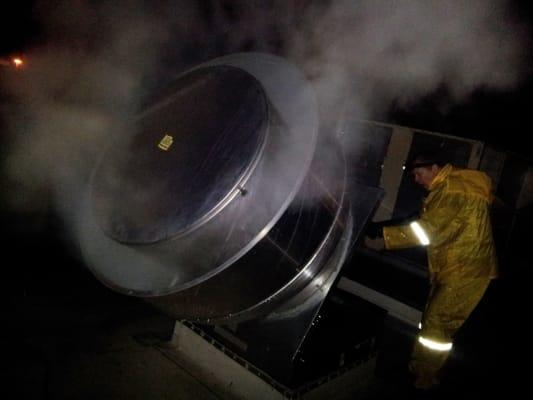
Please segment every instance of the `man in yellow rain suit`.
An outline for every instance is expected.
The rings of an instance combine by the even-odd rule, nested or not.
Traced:
[[[491,197],[491,180],[484,172],[473,170],[459,169],[439,161],[438,155],[428,153],[417,155],[409,165],[409,169],[416,183],[422,185],[429,193],[424,201],[419,219],[405,225],[383,227],[381,232],[386,249],[399,249],[416,246],[427,246],[429,274],[431,289],[423,315],[419,334],[413,350],[409,367],[415,378],[415,388],[428,389],[438,382],[438,375],[452,348],[454,335],[472,312],[483,296],[491,280],[497,276],[497,264],[489,212]]]

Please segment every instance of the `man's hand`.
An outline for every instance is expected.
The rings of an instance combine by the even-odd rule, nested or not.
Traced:
[[[367,236],[364,239],[365,248],[366,247],[372,249],[376,251],[383,251],[385,248],[384,238],[376,238],[374,239]]]

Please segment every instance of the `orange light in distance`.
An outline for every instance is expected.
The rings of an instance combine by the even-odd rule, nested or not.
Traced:
[[[22,60],[23,59],[17,58],[13,58],[12,61],[16,68],[20,68],[24,64]]]

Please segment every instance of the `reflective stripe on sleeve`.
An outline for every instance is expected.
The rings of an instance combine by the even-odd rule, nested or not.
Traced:
[[[438,351],[447,351],[451,350],[453,345],[452,342],[442,343],[444,342],[437,342],[433,340],[425,338],[421,336],[417,339],[422,345],[430,349]]]
[[[420,225],[419,223],[415,221],[410,224],[410,226],[413,231],[417,237],[420,243],[425,246],[426,245],[430,244],[430,243],[429,239],[424,230]]]

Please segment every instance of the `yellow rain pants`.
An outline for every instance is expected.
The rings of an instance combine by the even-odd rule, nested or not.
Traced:
[[[424,202],[420,218],[409,225],[385,227],[383,233],[386,249],[398,249],[416,246],[427,246],[429,277],[432,286],[422,321],[422,328],[414,348],[410,369],[420,380],[426,383],[433,381],[448,356],[454,335],[475,308],[485,292],[490,280],[497,276],[497,265],[489,213],[489,207],[491,200],[491,182],[489,177],[481,171],[457,169],[448,164],[435,177],[429,188],[429,194]]]

